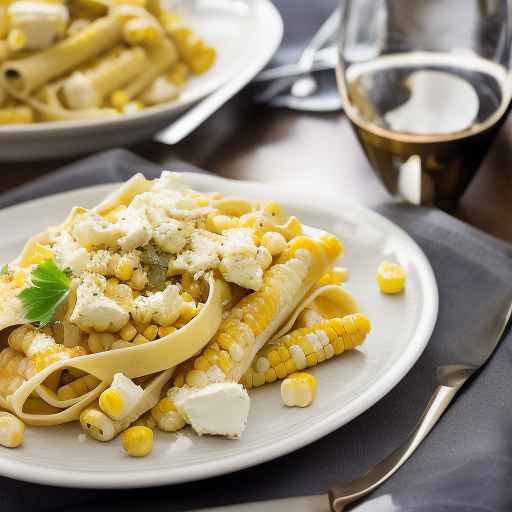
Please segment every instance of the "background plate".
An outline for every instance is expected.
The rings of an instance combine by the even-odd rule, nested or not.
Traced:
[[[166,126],[187,108],[242,72],[255,76],[268,62],[278,47],[282,38],[283,26],[279,13],[269,0],[196,0],[178,3],[178,9],[188,24],[203,38],[217,50],[217,60],[213,68],[201,76],[192,78],[177,100],[145,109],[141,112],[112,119],[65,121],[27,125],[0,125],[0,161],[18,161],[69,156],[116,146],[130,144],[148,137]]]
[[[273,384],[251,391],[252,403],[248,427],[240,441],[194,436],[191,432],[183,431],[193,442],[186,451],[180,451],[172,444],[176,435],[157,432],[153,453],[144,459],[129,459],[122,450],[119,439],[104,444],[88,439],[83,443],[78,442],[79,424],[48,428],[28,428],[24,446],[16,450],[0,450],[0,471],[2,475],[35,482],[65,486],[114,488],[147,486],[181,482],[209,477],[240,469],[272,459],[301,447],[335,430],[365,411],[399,382],[421,354],[429,339],[437,317],[438,294],[433,272],[423,252],[402,230],[381,216],[360,206],[341,203],[335,208],[322,207],[307,200],[260,184],[227,180],[212,176],[185,174],[185,180],[196,189],[280,201],[289,213],[297,215],[305,224],[335,233],[344,241],[346,254],[340,263],[349,268],[347,288],[356,296],[361,309],[371,318],[373,330],[361,349],[321,364],[312,370],[318,381],[318,395],[314,404],[307,409],[286,408],[281,404],[279,384]],[[74,191],[38,200],[0,212],[0,225],[4,226],[0,247],[3,261],[15,258],[28,237],[64,219],[72,206],[92,207],[112,189],[112,184]],[[375,281],[376,268],[383,258],[393,258],[406,268],[408,279],[406,291],[402,296],[385,296],[378,291]]]

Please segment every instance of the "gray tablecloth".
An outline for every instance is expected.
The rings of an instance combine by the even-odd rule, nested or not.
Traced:
[[[27,484],[0,477],[0,512],[68,510],[175,512],[209,506],[293,496],[324,493],[331,483],[354,478],[402,442],[415,424],[435,385],[435,369],[446,346],[463,336],[479,337],[498,305],[512,298],[512,247],[480,232],[439,211],[406,206],[388,205],[380,209],[382,213],[405,229],[425,251],[435,271],[440,291],[440,315],[432,339],[419,361],[404,379],[380,402],[346,426],[305,448],[271,462],[233,474],[195,483],[141,490],[105,491],[63,489]],[[374,495],[389,495],[385,502],[393,501],[393,506],[381,505],[376,509],[383,512],[391,510],[425,512],[512,511],[512,392],[512,336],[509,335],[477,378],[467,386],[411,460]],[[114,150],[77,163],[67,169],[0,197],[0,207],[24,200],[70,188],[125,179],[140,170],[152,178],[161,171],[156,166],[122,150]],[[175,164],[174,169],[188,170],[190,166]]]

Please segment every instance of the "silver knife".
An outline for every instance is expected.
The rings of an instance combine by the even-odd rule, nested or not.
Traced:
[[[512,298],[505,303],[499,305],[495,316],[489,324],[489,330],[477,340],[469,336],[465,336],[453,341],[442,365],[438,368],[437,375],[438,385],[416,427],[412,433],[404,443],[384,459],[359,478],[349,483],[335,485],[329,491],[329,501],[334,512],[343,512],[347,506],[359,500],[371,492],[383,483],[403,465],[430,432],[458,392],[471,376],[485,364],[505,335],[510,325],[512,313]]]

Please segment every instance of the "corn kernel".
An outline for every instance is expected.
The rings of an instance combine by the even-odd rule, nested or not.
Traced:
[[[389,294],[397,294],[402,292],[405,286],[406,276],[404,269],[399,264],[385,261],[379,265],[377,272],[377,283],[382,293]]]
[[[261,373],[254,373],[253,376],[253,381],[252,383],[254,387],[258,387],[263,385],[264,383],[265,385],[265,374]]]
[[[127,95],[125,91],[121,90],[116,90],[111,94],[110,101],[113,107],[121,111],[130,100],[129,96]]]
[[[134,345],[138,345],[148,343],[149,341],[146,337],[141,334],[137,334],[133,340],[132,342]]]
[[[177,330],[175,327],[171,326],[160,326],[158,329],[158,336],[160,337],[164,337],[169,335],[173,333]]]
[[[124,449],[130,456],[139,457],[147,456],[152,450],[153,446],[153,432],[150,428],[143,426],[135,426],[127,429],[122,435],[122,444]]]
[[[154,325],[150,325],[144,330],[143,335],[146,338],[151,341],[155,340],[158,334],[158,326]]]
[[[130,341],[137,335],[137,330],[131,323],[127,323],[120,331],[119,334],[122,340],[129,342]]]
[[[310,353],[312,354],[306,355],[306,358],[307,366],[310,367],[314,366],[318,363],[318,359],[316,353]]]
[[[115,270],[115,277],[121,281],[128,281],[132,278],[134,271],[133,264],[128,257],[121,257],[117,266]]]
[[[23,440],[25,427],[24,423],[11,413],[0,411],[0,445],[9,448],[15,448],[22,444]]]
[[[272,368],[270,368],[265,374],[265,376],[266,382],[271,383],[277,380],[277,376],[276,371]]]
[[[211,365],[207,358],[203,356],[200,356],[194,360],[194,368],[205,372],[211,367]]]
[[[17,51],[21,50],[25,48],[27,44],[27,38],[24,32],[18,29],[14,29],[9,32],[7,39],[7,45],[11,51]]]
[[[124,401],[122,395],[117,391],[113,389],[109,388],[102,392],[99,398],[99,406],[102,411],[106,414],[112,418],[116,418],[121,416],[123,412],[124,406]]]
[[[314,401],[316,394],[316,387],[317,389],[316,379],[310,374],[304,372],[300,373],[295,373],[286,378],[281,385],[281,396],[284,404],[290,407],[307,407]]]

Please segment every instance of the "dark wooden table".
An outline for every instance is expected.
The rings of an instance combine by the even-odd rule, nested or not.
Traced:
[[[390,198],[372,172],[343,114],[308,114],[254,106],[244,96],[227,105],[175,149],[149,140],[130,149],[150,160],[162,163],[163,167],[171,158],[180,158],[229,178],[263,181],[305,193],[337,199],[346,198],[371,206]],[[512,241],[512,119],[508,120],[477,175],[456,212],[457,217],[499,238]],[[0,193],[70,162],[60,160],[35,163],[0,164],[2,177]]]

